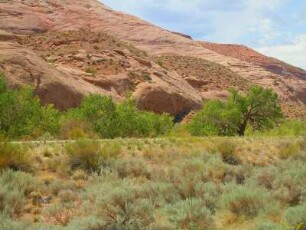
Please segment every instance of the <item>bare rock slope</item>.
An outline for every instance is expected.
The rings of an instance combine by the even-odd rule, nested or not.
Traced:
[[[78,105],[83,95],[90,93],[108,94],[120,101],[128,92],[132,92],[141,108],[159,112],[167,112],[173,115],[181,115],[199,107],[203,98],[226,97],[225,90],[232,85],[244,91],[250,84],[257,84],[267,87],[271,87],[280,95],[287,115],[292,116],[301,116],[305,114],[306,83],[305,78],[306,72],[272,58],[268,58],[248,48],[240,46],[230,46],[194,41],[189,37],[160,28],[131,15],[115,11],[95,0],[76,0],[72,2],[67,0],[10,0],[0,2],[0,68],[6,75],[12,85],[29,84],[33,85],[44,102],[51,102],[62,109]]]

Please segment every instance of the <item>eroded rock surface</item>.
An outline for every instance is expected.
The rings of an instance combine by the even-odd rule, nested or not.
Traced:
[[[5,72],[12,85],[31,84],[36,88],[43,101],[52,102],[58,107],[63,109],[78,104],[82,96],[91,93],[110,94],[117,100],[123,99],[127,92],[131,92],[136,98],[139,107],[159,112],[168,112],[174,115],[185,113],[200,106],[202,98],[212,97],[223,98],[226,94],[225,89],[232,86],[244,90],[251,84],[257,84],[267,87],[272,87],[280,96],[288,116],[301,116],[305,115],[306,91],[305,71],[274,59],[266,57],[246,47],[233,45],[224,45],[195,41],[187,36],[160,28],[131,15],[116,11],[95,0],[74,0],[72,5],[70,0],[10,0],[0,3],[0,62],[0,69]],[[176,63],[164,66],[157,61],[166,57],[180,57]],[[186,73],[187,68],[177,65],[184,62],[183,56],[187,64],[191,60],[197,60],[194,70]],[[212,70],[206,63],[214,63]]]

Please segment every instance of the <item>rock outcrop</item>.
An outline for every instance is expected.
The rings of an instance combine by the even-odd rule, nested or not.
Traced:
[[[306,82],[305,78],[306,72],[275,59],[266,57],[246,47],[231,45],[224,45],[195,41],[188,36],[166,30],[153,25],[138,18],[121,12],[115,11],[95,0],[74,0],[73,4],[68,0],[9,0],[0,2],[0,71],[4,72],[13,86],[24,84],[31,84],[35,89],[44,102],[52,102],[59,108],[63,109],[78,105],[83,95],[94,93],[113,96],[117,100],[123,99],[127,92],[131,92],[136,98],[139,108],[160,112],[168,112],[175,116],[179,116],[199,107],[203,98],[222,98],[226,96],[225,90],[232,86],[245,90],[250,84],[257,84],[274,89],[280,96],[288,116],[301,116],[305,115]],[[186,68],[179,64],[184,62],[189,63]],[[170,64],[169,59],[175,62]]]

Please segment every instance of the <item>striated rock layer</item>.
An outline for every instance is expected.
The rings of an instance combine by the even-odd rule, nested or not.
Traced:
[[[115,11],[95,0],[54,0],[9,0],[0,2],[0,69],[5,73],[11,85],[32,84],[43,102],[52,102],[59,108],[63,109],[78,105],[83,95],[94,93],[113,96],[117,100],[121,100],[128,93],[132,93],[138,103],[139,108],[160,112],[167,112],[173,115],[180,116],[200,107],[203,98],[221,98],[226,97],[226,88],[233,86],[245,91],[252,84],[257,84],[274,89],[280,96],[288,116],[304,116],[306,99],[306,72],[302,70],[272,58],[267,57],[243,46],[233,45],[223,45],[192,40],[191,37],[160,28],[131,15]]]

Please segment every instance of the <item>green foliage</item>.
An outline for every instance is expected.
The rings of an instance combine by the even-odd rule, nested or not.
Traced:
[[[91,171],[95,171],[98,170],[100,165],[101,165],[101,161],[100,146],[98,142],[88,141],[81,141],[83,140],[67,145],[66,150],[69,156],[70,165],[72,169],[81,168],[85,170]]]
[[[9,143],[4,139],[0,139],[0,170],[3,169],[9,168],[17,170],[27,170],[29,167],[29,155],[27,151],[20,146]]]
[[[16,138],[20,137],[31,136],[37,137],[45,133],[56,134],[59,129],[59,115],[58,111],[54,109],[53,105],[42,106],[39,101],[38,97],[34,96],[33,90],[30,88],[22,88],[18,90],[11,90],[7,88],[3,77],[0,76],[0,133],[10,137]]]
[[[231,90],[231,95],[229,99],[229,102],[235,103],[238,107],[241,114],[241,119],[238,131],[238,134],[242,136],[244,135],[247,127],[249,125],[255,130],[259,130],[269,128],[273,128],[277,120],[282,117],[282,112],[280,106],[278,102],[278,95],[271,90],[273,89],[266,89],[262,87],[258,86],[252,86],[249,90],[246,95],[241,95],[235,90]]]
[[[198,136],[206,136],[221,135],[230,136],[238,134],[238,135],[243,136],[248,126],[249,126],[254,130],[259,130],[273,128],[278,120],[282,115],[281,109],[278,103],[278,96],[270,89],[265,89],[258,86],[254,86],[244,95],[240,94],[237,90],[230,90],[231,96],[224,102],[219,100],[209,101],[205,103],[202,110],[198,112],[192,120],[189,126],[190,134]]]
[[[84,98],[81,107],[77,109],[73,109],[68,112],[68,116],[69,116],[75,119],[85,120],[91,126],[91,130],[99,134],[104,138],[127,137],[152,137],[165,134],[171,129],[173,125],[172,118],[167,114],[159,115],[149,112],[140,111],[136,109],[135,103],[132,99],[128,99],[116,105],[113,101],[111,97],[103,97],[99,95],[91,95]]]
[[[304,136],[306,133],[306,122],[301,120],[285,120],[272,129],[266,130],[258,130],[256,131],[248,130],[248,135],[257,136]]]
[[[199,136],[215,136],[219,135],[224,136],[229,136],[237,134],[237,128],[239,124],[240,118],[240,112],[236,106],[232,103],[227,103],[217,100],[209,101],[204,104],[202,110],[198,112],[192,120],[189,126],[189,130],[192,135]]]

